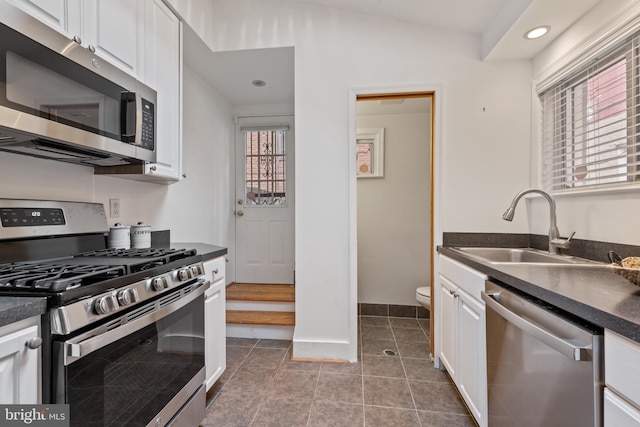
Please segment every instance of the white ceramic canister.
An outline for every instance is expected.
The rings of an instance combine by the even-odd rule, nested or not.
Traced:
[[[131,226],[131,244],[132,248],[151,248],[151,226],[147,225],[142,222],[138,222],[138,224]]]
[[[121,223],[116,223],[110,230],[108,237],[108,247],[114,249],[128,249],[131,247],[130,230],[130,226],[119,224]]]

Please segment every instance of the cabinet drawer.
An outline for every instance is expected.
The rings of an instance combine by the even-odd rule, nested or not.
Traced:
[[[619,396],[607,388],[604,389],[604,427],[640,427],[640,411],[635,407]]]
[[[487,276],[457,261],[443,255],[439,255],[439,262],[440,274],[447,278],[473,297],[479,300],[482,298],[480,294],[484,289]]]
[[[225,275],[225,257],[219,257],[211,260],[206,261],[203,263],[205,271],[206,278],[210,280],[212,284],[218,281],[224,279]]]
[[[605,330],[605,384],[637,406],[640,407],[640,363],[640,344],[622,336],[609,330]]]

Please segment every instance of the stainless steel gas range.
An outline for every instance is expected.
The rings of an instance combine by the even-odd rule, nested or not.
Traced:
[[[42,318],[43,350],[42,399],[44,403],[69,403],[72,426],[134,426],[197,425],[204,417],[205,394],[204,341],[204,293],[209,284],[205,279],[201,256],[195,250],[158,248],[122,250],[106,249],[105,236],[108,227],[103,204],[30,200],[0,199],[0,296],[39,296],[47,298],[48,311]]]

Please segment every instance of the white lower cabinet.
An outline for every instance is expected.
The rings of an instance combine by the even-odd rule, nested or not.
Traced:
[[[481,427],[487,427],[487,396],[485,303],[480,298],[480,292],[484,289],[486,276],[456,261],[441,255],[440,260],[439,290],[440,348],[439,358],[451,377],[472,414]]]
[[[225,265],[225,261],[224,257],[219,257],[212,260],[204,262],[205,274],[207,279],[211,281],[211,286],[205,293],[205,355],[206,387],[207,392],[220,377],[226,368],[226,306],[225,302],[226,296]]]
[[[38,317],[17,322],[0,328],[0,404],[36,404],[41,403],[41,377],[40,322]]]
[[[636,427],[640,426],[640,409],[632,405],[627,401],[607,387],[604,388],[604,427]]]
[[[605,351],[604,356],[605,362],[604,427],[640,427],[640,343],[633,341],[614,332],[605,329]]]

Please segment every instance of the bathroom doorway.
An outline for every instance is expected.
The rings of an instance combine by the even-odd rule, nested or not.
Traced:
[[[433,198],[433,142],[434,92],[429,92],[356,95],[356,102],[357,248],[358,303],[373,309],[383,309],[386,304],[389,315],[409,316],[412,308],[416,306],[416,287],[431,287],[433,274]]]

